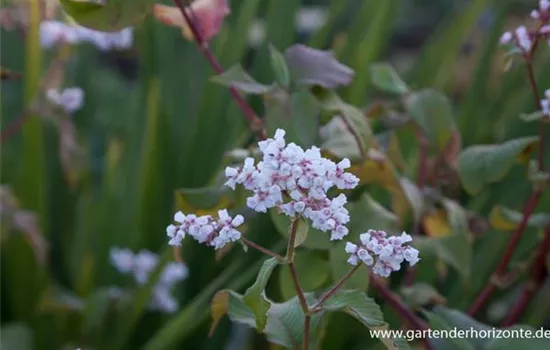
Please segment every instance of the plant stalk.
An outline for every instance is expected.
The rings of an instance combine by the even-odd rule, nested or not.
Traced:
[[[336,292],[337,292],[340,287],[361,267],[361,263],[359,263],[351,269],[349,270],[347,274],[340,279],[340,281],[335,284],[330,290],[325,293],[311,309],[311,310],[315,312],[319,311],[321,310],[316,310],[321,308],[324,302],[325,302]]]
[[[524,208],[522,219],[512,236],[502,257],[486,287],[482,291],[471,307],[468,312],[469,315],[473,316],[479,312],[495,291],[498,283],[505,274],[509,263],[518,244],[525,231],[529,219],[533,213],[538,202],[542,194],[542,190],[537,190],[533,192]]]
[[[220,75],[225,71],[209,47],[208,43],[204,39],[198,27],[199,25],[195,20],[191,19],[190,14],[192,10],[186,11],[186,7],[182,0],[173,0],[173,1],[182,14],[190,29],[198,45],[199,49],[203,55],[205,57],[216,74]],[[258,132],[258,138],[262,140],[266,138],[263,120],[256,115],[254,111],[238,91],[234,88],[230,86],[229,90],[232,97],[247,120],[252,131]]]
[[[241,237],[241,241],[246,245],[259,251],[265,254],[275,258],[280,261],[284,261],[285,257],[277,253],[272,251],[269,249],[255,243],[249,240],[245,237]]]
[[[545,231],[544,237],[542,242],[539,246],[536,253],[535,258],[531,266],[529,279],[526,284],[518,300],[503,320],[502,327],[508,327],[517,323],[525,311],[529,303],[542,285],[548,273],[547,269],[545,265],[548,252],[550,252],[550,226],[548,226]]]

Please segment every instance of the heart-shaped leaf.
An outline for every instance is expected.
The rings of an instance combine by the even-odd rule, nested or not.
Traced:
[[[256,281],[245,293],[243,300],[245,304],[251,308],[256,318],[256,329],[260,332],[264,331],[267,321],[267,314],[270,308],[271,304],[267,299],[265,295],[265,288],[274,269],[278,265],[277,259],[273,258],[265,260],[259,271]]]
[[[512,140],[496,145],[481,145],[468,147],[460,153],[458,160],[458,174],[465,189],[472,195],[479,194],[485,185],[499,181],[506,176],[507,173],[518,159],[524,159],[533,149],[538,142],[539,137],[532,136]]]
[[[378,88],[385,91],[402,95],[409,91],[407,84],[401,79],[397,73],[390,64],[386,63],[373,63],[370,68],[371,76],[373,84]]]
[[[455,128],[453,113],[451,104],[446,96],[439,92],[431,89],[425,89],[418,92],[412,93],[405,98],[405,106],[408,112],[418,124],[432,145],[436,146],[439,150],[443,150],[451,138],[452,133]]]
[[[350,84],[355,74],[352,69],[338,62],[331,51],[324,51],[311,48],[301,44],[297,44],[288,48],[284,54],[286,61],[294,81],[307,86],[321,86],[328,89],[332,89]]]
[[[259,83],[252,78],[239,64],[230,68],[223,73],[219,75],[214,76],[210,78],[211,81],[228,87],[233,87],[238,90],[244,93],[261,95],[272,91],[273,86],[266,85]]]

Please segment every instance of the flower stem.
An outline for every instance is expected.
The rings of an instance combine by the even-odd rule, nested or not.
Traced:
[[[528,305],[542,285],[548,273],[547,269],[545,265],[548,252],[550,252],[550,226],[548,226],[545,231],[544,237],[542,242],[539,246],[530,270],[530,276],[517,302],[504,319],[502,323],[502,327],[509,327],[518,322]]]
[[[344,276],[328,291],[323,295],[311,309],[315,312],[319,311],[323,304],[325,302],[352,276],[361,266],[361,264],[357,264]]]
[[[304,338],[302,350],[308,350],[309,346],[309,336],[310,332],[311,316],[309,315],[305,315],[304,326]]]
[[[526,64],[528,73],[529,83],[535,100],[535,104],[538,110],[542,110],[541,100],[535,76],[534,68],[533,63],[531,59],[529,59]],[[540,140],[539,143],[539,147],[538,160],[539,170],[544,171],[545,141],[545,122],[542,118],[541,123],[539,130],[539,136]]]
[[[188,12],[182,0],[173,0],[173,1],[182,14],[190,29],[198,45],[200,51],[207,60],[212,68],[218,75],[225,71],[209,47],[207,42],[204,39],[198,27],[198,23],[190,18],[190,14],[191,10]],[[254,111],[246,101],[236,89],[230,86],[229,90],[231,95],[247,120],[252,131],[258,132],[258,137],[262,140],[266,138],[265,131],[263,125],[263,120],[256,115]]]
[[[503,275],[505,275],[508,265],[519,242],[525,231],[529,219],[533,213],[538,202],[542,194],[542,190],[538,190],[533,192],[523,210],[523,216],[521,221],[514,232],[501,259],[487,285],[479,295],[468,312],[471,316],[477,314],[496,290],[497,285]]]
[[[299,218],[294,218],[291,223],[289,230],[289,238],[285,260],[287,261],[291,276],[292,281],[298,297],[302,311],[304,315],[304,329],[303,350],[307,350],[309,346],[309,338],[310,318],[309,314],[310,310],[308,305],[295,268],[294,261],[294,255],[296,235],[299,222]]]
[[[272,251],[269,249],[255,243],[249,240],[245,237],[243,237],[245,236],[241,237],[241,241],[246,245],[259,251],[265,254],[273,257],[280,261],[284,261],[285,259],[283,256],[277,253]]]
[[[290,235],[287,248],[286,257],[291,275],[292,280],[298,296],[300,304],[305,316],[309,312],[309,308],[307,304],[303,290],[300,284],[294,263],[294,247],[299,219],[293,219],[291,224],[290,231]]]
[[[427,323],[416,315],[407,305],[403,303],[401,299],[396,294],[389,290],[386,286],[381,283],[371,274],[370,277],[370,283],[373,287],[399,315],[411,328],[418,330],[426,330],[430,328]],[[425,345],[425,349],[430,350],[434,350],[434,348],[430,342],[426,339],[422,339]]]

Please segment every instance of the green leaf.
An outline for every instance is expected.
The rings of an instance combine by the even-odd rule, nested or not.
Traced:
[[[471,329],[488,331],[493,329],[489,326],[478,321],[458,310],[439,305],[433,308],[432,312],[436,315],[446,324],[452,327],[456,327],[458,329],[466,331]],[[477,349],[483,348],[488,341],[488,338],[474,337],[471,335],[467,337],[461,337],[470,343]]]
[[[408,206],[412,209],[415,220],[420,221],[425,212],[425,201],[423,195],[418,187],[411,181],[405,177],[400,177],[400,183],[406,198],[408,202]]]
[[[319,231],[319,230],[310,227],[307,233],[305,240],[301,245],[307,248],[314,249],[318,249],[327,250],[332,247],[332,243],[329,238],[329,233]],[[283,214],[278,213],[276,209],[270,209],[269,213],[277,231],[284,237],[287,238],[290,236],[288,231],[291,223],[291,218]],[[304,222],[304,224],[308,224]]]
[[[529,113],[523,113],[520,115],[520,119],[526,122],[529,122],[538,121],[544,118],[546,116],[545,115],[542,110],[541,112],[540,110],[535,112]]]
[[[365,193],[356,201],[348,205],[348,209],[350,213],[351,220],[348,226],[350,231],[358,234],[366,231],[370,229],[383,230],[387,232],[397,232],[399,228],[399,218],[393,213],[383,206],[368,194]]]
[[[106,320],[105,319],[109,311],[109,308],[112,304],[112,292],[111,288],[99,288],[90,295],[87,301],[87,306],[84,312],[83,333],[89,336],[95,332],[100,332],[99,331]]]
[[[515,230],[524,217],[522,213],[497,204],[491,211],[489,215],[489,221],[492,227],[498,230],[508,231]],[[527,226],[542,229],[550,224],[550,214],[542,213],[535,213],[537,214],[532,214],[527,223]]]
[[[467,235],[469,232],[468,220],[467,215],[465,210],[460,204],[455,201],[446,198],[442,198],[442,203],[447,213],[447,217],[451,227],[453,234],[458,234]]]
[[[322,252],[317,251],[300,249],[296,253],[294,260],[295,266],[300,283],[304,291],[313,291],[323,286],[328,281],[329,275],[329,263],[325,256]],[[296,291],[294,287],[288,266],[284,265],[279,269],[279,283],[283,299],[288,300],[296,295]]]
[[[294,247],[297,247],[303,244],[307,238],[310,226],[308,222],[301,218],[298,221],[296,230],[296,234],[294,243]]]
[[[34,349],[34,345],[33,334],[32,330],[24,324],[16,323],[10,323],[6,324],[3,324],[0,331],[0,348],[5,349],[30,350]]]
[[[475,350],[476,348],[470,343],[466,340],[460,337],[447,337],[443,338],[437,337],[428,340],[432,345],[434,347],[439,350],[453,350],[457,349],[466,350]],[[443,319],[440,316],[428,311],[424,311],[424,315],[425,314],[433,330],[447,331],[451,331],[452,327]]]
[[[434,286],[424,283],[418,283],[411,286],[406,286],[401,289],[401,293],[403,296],[405,301],[411,308],[415,310],[427,305],[436,304],[442,304],[446,302],[445,298],[440,294]]]
[[[270,44],[269,46],[270,56],[270,62],[277,81],[283,88],[288,88],[290,84],[290,74],[284,57],[281,52],[278,51],[276,47]]]
[[[418,124],[432,145],[436,146],[439,150],[443,150],[451,138],[452,132],[455,127],[452,107],[447,97],[441,93],[432,89],[425,89],[418,92],[411,93],[405,97],[405,106],[407,111]]]
[[[80,25],[100,31],[108,32],[119,31],[127,27],[133,27],[139,24],[146,16],[150,11],[154,1],[150,0],[135,0],[131,1],[119,0],[59,0],[65,12],[71,16]]]
[[[537,329],[527,326],[518,325],[508,328],[502,329],[502,333],[503,337],[499,338],[491,339],[483,349],[486,350],[515,350],[519,349],[526,350],[537,350],[550,348],[550,339],[548,339],[550,332],[548,329]],[[528,332],[536,337],[533,338],[524,335]],[[509,337],[505,337],[503,336],[512,335]]]
[[[461,152],[458,158],[458,174],[465,189],[472,195],[479,194],[485,185],[502,180],[518,159],[527,156],[538,142],[538,137],[533,136],[515,139],[496,145],[484,145],[472,146],[467,148]]]
[[[380,308],[372,298],[370,298],[363,292],[355,290],[339,290],[323,304],[323,309],[329,311],[342,311],[349,314],[358,320],[368,328],[375,328],[385,326],[386,324],[383,319],[383,315]]]
[[[274,303],[269,311],[268,322],[265,332],[269,341],[273,343],[288,347],[294,347],[299,346],[303,343],[304,329],[304,316],[300,306],[298,298],[296,297],[283,303]],[[316,344],[319,339],[320,325],[322,314],[320,313],[311,318],[310,333],[310,348],[316,348]],[[306,293],[305,296],[309,305],[314,304],[315,298],[312,293]]]
[[[320,130],[320,137],[322,142],[320,146],[323,149],[340,158],[360,159],[361,155],[360,145],[358,145],[357,141],[349,131],[344,120],[338,116],[333,118],[325,125]]]
[[[370,68],[371,76],[373,84],[378,88],[384,91],[398,94],[402,95],[408,93],[409,89],[405,82],[401,79],[397,73],[390,64],[386,63],[373,63]]]
[[[331,51],[324,51],[311,48],[301,44],[297,44],[288,48],[284,54],[288,67],[294,80],[303,85],[310,86],[321,86],[328,89],[331,89],[350,84],[355,74],[352,69],[342,64],[336,59]]]
[[[467,281],[470,277],[471,272],[472,248],[469,239],[467,235],[454,234],[441,237],[425,238],[427,237],[417,237],[413,245],[420,251],[420,256],[427,255],[434,255],[453,268]]]
[[[299,346],[302,342],[304,333],[304,316],[300,306],[298,298],[296,297],[283,303],[272,303],[268,313],[267,324],[263,331],[266,335],[269,341],[276,344],[291,348]],[[215,299],[216,303],[213,309],[216,323],[226,313],[232,322],[244,324],[254,328],[256,324],[252,310],[243,302],[243,297],[234,291],[228,290],[224,290],[217,293]],[[311,318],[310,333],[310,339],[313,344],[318,336],[321,314],[317,314]],[[308,304],[312,304],[316,301],[312,293],[306,293],[305,296]]]
[[[350,154],[345,156],[354,159],[360,159],[362,154],[367,154],[367,151],[370,146],[373,134],[369,124],[363,113],[357,108],[342,101],[340,97],[334,92],[320,87],[316,87],[311,90],[321,104],[323,111],[332,115],[334,119],[342,119],[336,125],[321,131],[321,137],[322,141],[326,147],[330,147],[335,151],[341,149],[342,158],[349,150]],[[346,133],[345,138],[340,137],[338,133]],[[352,139],[356,146],[350,146]],[[334,146],[327,145],[327,143],[334,143]],[[332,136],[335,140],[331,141]]]
[[[338,291],[323,304],[323,310],[330,311],[340,311],[348,314],[356,319],[369,329],[378,330],[382,331],[388,329],[388,325],[384,320],[380,308],[373,299],[368,297],[364,292],[356,290],[342,290]],[[407,344],[399,339],[387,339],[379,338],[388,349],[408,349]]]
[[[180,188],[175,191],[175,204],[177,209],[182,211],[185,213],[193,213],[198,215],[215,214],[217,210],[228,207],[230,202],[226,189],[218,187],[203,187],[201,188]]]
[[[265,294],[265,289],[272,273],[278,262],[274,257],[269,259],[265,260],[259,272],[255,283],[246,291],[243,299],[244,303],[250,307],[253,311],[256,319],[256,328],[260,333],[265,328],[267,321],[267,313],[269,310],[271,305],[269,301],[267,301]]]
[[[237,65],[230,68],[221,74],[219,75],[213,76],[209,79],[213,82],[229,87],[233,87],[238,90],[245,93],[252,94],[259,94],[257,95],[265,94],[273,90],[273,86],[264,85],[257,82],[239,65]]]
[[[273,135],[276,129],[280,128],[286,131],[286,138],[288,142],[294,142],[304,147],[309,147],[316,142],[319,123],[320,105],[316,98],[307,89],[301,89],[290,94],[283,90],[277,89],[264,96],[267,130],[268,134]]]

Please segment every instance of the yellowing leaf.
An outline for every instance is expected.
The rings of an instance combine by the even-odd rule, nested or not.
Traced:
[[[221,29],[224,19],[231,11],[226,0],[199,0],[194,2],[186,8],[186,12],[191,20],[197,20],[196,26],[203,40],[207,42],[217,35]],[[161,22],[167,25],[182,28],[182,35],[189,41],[193,40],[194,36],[179,8],[158,4],[153,5],[153,15]]]
[[[448,221],[446,213],[444,210],[438,209],[424,216],[423,220],[423,224],[424,230],[428,236],[435,237],[440,237],[449,235],[452,231]]]
[[[181,210],[185,213],[193,213],[197,215],[216,215],[218,210],[230,207],[230,198],[224,193],[223,193],[221,188],[209,187],[203,187],[205,188],[191,189],[178,189],[175,193],[175,201],[177,210]]]
[[[491,211],[489,218],[490,225],[497,230],[506,231],[510,231],[515,230],[523,218],[523,214],[505,207],[497,205]],[[528,221],[527,225],[531,227],[543,228],[550,224],[550,214],[542,213],[538,213],[532,215]]]
[[[227,290],[221,290],[216,293],[212,300],[211,305],[212,324],[209,332],[209,336],[211,336],[215,330],[221,318],[227,313],[228,309],[229,299],[229,295]]]

